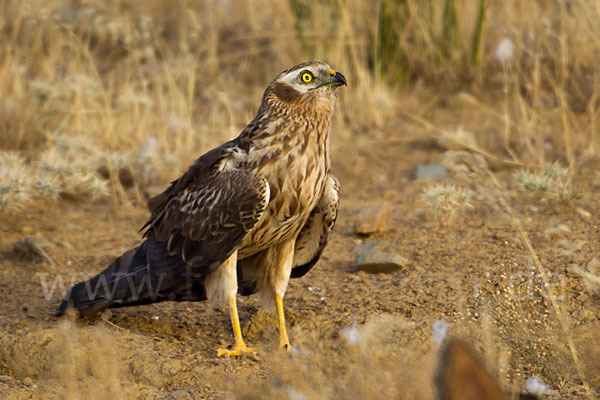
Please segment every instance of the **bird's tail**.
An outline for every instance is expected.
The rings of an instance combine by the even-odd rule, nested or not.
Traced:
[[[163,249],[164,244],[155,240],[151,237],[135,248],[128,250],[115,260],[103,271],[91,279],[78,283],[71,288],[57,310],[57,315],[63,314],[68,307],[79,310],[81,314],[88,315],[94,314],[107,308],[113,308],[147,304],[169,300],[204,300],[206,297],[203,280],[197,280],[188,265],[177,256],[171,256]]]

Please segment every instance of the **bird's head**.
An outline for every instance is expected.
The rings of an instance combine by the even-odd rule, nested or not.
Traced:
[[[340,73],[332,69],[328,64],[321,62],[306,62],[298,65],[281,72],[271,83],[265,92],[265,99],[273,98],[275,100],[291,105],[295,104],[300,105],[305,105],[317,103],[324,101],[333,103],[335,99],[335,92],[338,87],[342,85],[347,85],[346,78]]]

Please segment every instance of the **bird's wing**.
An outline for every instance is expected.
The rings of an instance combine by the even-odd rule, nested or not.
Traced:
[[[231,255],[242,242],[246,235],[260,219],[269,201],[269,186],[266,179],[250,171],[238,169],[229,169],[217,163],[206,167],[200,158],[179,180],[173,182],[166,191],[150,201],[149,205],[153,207],[151,220],[146,224],[145,236],[152,234],[157,241],[166,243],[166,249],[170,255],[178,255],[187,263],[195,267],[202,268],[207,273],[212,271]]]
[[[240,245],[247,234],[262,216],[269,199],[269,188],[267,180],[249,171],[227,168],[226,157],[230,150],[237,143],[231,142],[200,157],[185,174],[175,181],[162,193],[148,202],[153,215],[145,226],[145,241],[139,246],[126,252],[94,278],[73,286],[59,307],[58,314],[62,313],[70,305],[84,312],[93,313],[107,307],[120,307],[139,304],[146,304],[166,300],[201,300],[206,298],[203,286],[198,284],[198,279],[210,273],[225,261]]]
[[[302,277],[314,266],[321,256],[328,242],[332,230],[335,224],[337,217],[339,205],[340,187],[339,181],[331,175],[328,178],[323,194],[318,204],[312,211],[309,217],[297,238],[295,246],[293,265],[291,276],[293,278]]]

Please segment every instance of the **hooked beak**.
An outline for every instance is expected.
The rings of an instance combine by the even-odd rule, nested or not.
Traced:
[[[348,86],[347,85],[347,81],[343,74],[342,74],[331,69],[327,70],[327,71],[330,77],[330,79],[325,81],[319,85],[309,90],[314,90],[320,88],[324,86],[329,86],[329,87],[334,89],[342,85]]]
[[[337,87],[342,85],[347,86],[347,81],[344,75],[339,72],[336,72],[334,76],[331,79],[330,83],[332,86],[333,87]]]

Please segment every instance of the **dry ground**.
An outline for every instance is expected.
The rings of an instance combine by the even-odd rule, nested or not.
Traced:
[[[599,366],[600,300],[571,269],[576,264],[584,268],[599,252],[600,215],[598,160],[589,162],[573,179],[581,199],[563,203],[550,194],[525,191],[515,183],[514,168],[492,163],[489,169],[462,174],[450,171],[444,182],[472,190],[471,207],[444,214],[433,213],[423,198],[424,189],[433,183],[414,179],[414,166],[440,160],[447,150],[417,125],[408,122],[402,127],[415,133],[403,142],[376,138],[346,144],[334,138],[334,169],[343,185],[342,207],[335,234],[320,264],[303,279],[292,281],[286,299],[291,336],[300,353],[283,356],[276,348],[276,322],[258,311],[255,298],[240,299],[241,317],[247,340],[267,353],[261,361],[216,359],[214,349],[231,341],[228,313],[200,303],[172,303],[117,310],[93,322],[51,316],[60,297],[58,287],[49,302],[43,294],[41,278],[51,283],[56,275],[68,282],[99,271],[116,256],[139,241],[137,230],[148,216],[143,204],[123,205],[113,201],[84,204],[64,199],[50,206],[42,204],[3,216],[0,255],[2,264],[0,326],[0,374],[13,378],[0,384],[0,396],[7,398],[157,398],[165,395],[174,398],[275,398],[432,398],[431,378],[438,348],[432,341],[434,321],[447,322],[449,335],[466,337],[476,345],[507,390],[525,390],[525,378],[539,376],[564,398],[585,398],[586,384],[592,398],[600,393]],[[393,209],[388,231],[361,240],[383,241],[388,250],[410,259],[405,267],[387,274],[356,273],[352,251],[358,239],[352,228],[361,207],[388,203]],[[45,249],[58,266],[52,267],[39,257],[13,250],[13,244],[27,235],[41,235],[54,245]],[[468,125],[455,102],[433,108],[428,120],[446,120],[453,115]],[[539,259],[536,265],[510,212],[519,220]],[[342,332],[355,324],[362,337],[352,346]],[[578,362],[573,361],[573,347],[578,353]]]

